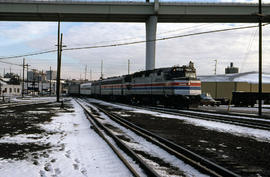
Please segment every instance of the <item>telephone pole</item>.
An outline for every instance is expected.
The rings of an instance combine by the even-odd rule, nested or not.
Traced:
[[[100,79],[103,79],[103,60],[101,60],[101,75]]]
[[[61,68],[60,63],[60,21],[58,21],[58,35],[57,50],[57,55],[58,53],[57,58],[57,83],[56,92],[57,98],[57,102],[59,102],[59,94],[60,88],[59,90],[60,85],[59,87],[60,81],[60,66]]]
[[[61,32],[61,36],[58,47],[59,52],[58,56],[57,71],[57,92],[56,90],[57,94],[57,102],[61,101],[60,100],[59,97],[60,99],[60,81],[61,75],[60,77],[61,73],[61,63],[62,51],[62,47],[66,47],[62,45],[63,38],[63,34]],[[60,28],[60,21],[59,23],[59,30]]]
[[[128,76],[130,73],[130,60],[128,58]]]
[[[52,90],[51,86],[52,74],[51,65],[50,67],[50,97],[51,95],[51,88]]]
[[[41,94],[43,97],[43,79],[44,73],[43,75],[43,71],[42,69],[41,80]]]
[[[259,103],[258,109],[258,113],[260,117],[262,114],[262,16],[263,18],[262,13],[262,5],[261,0],[259,0],[258,15],[259,25],[259,80],[258,89],[259,93],[258,98],[258,105]]]
[[[216,75],[217,69],[217,60],[213,60],[215,61],[215,64],[214,75]]]
[[[26,64],[27,72],[27,76],[26,80],[27,84],[26,82],[27,86],[27,96],[28,94],[28,81],[29,83],[28,78],[28,66],[31,66],[28,64]]]
[[[63,47],[67,47],[62,45],[63,38],[63,34],[62,32],[60,37],[60,21],[58,21],[58,38],[57,49],[58,53],[57,58],[57,83],[56,88],[57,102],[61,101],[60,100],[60,87],[61,71],[61,65],[62,49]]]
[[[92,70],[90,68],[89,73],[89,80],[92,81]]]
[[[22,97],[24,97],[24,77],[25,63],[25,58],[23,58],[23,72],[22,81],[23,79],[22,84]]]
[[[87,64],[85,67],[85,81],[86,83],[87,71]]]

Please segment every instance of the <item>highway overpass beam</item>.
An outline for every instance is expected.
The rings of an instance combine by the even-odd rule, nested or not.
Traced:
[[[155,68],[155,58],[156,38],[157,21],[158,17],[156,16],[151,16],[147,19],[146,24],[146,59],[146,70],[151,70]]]

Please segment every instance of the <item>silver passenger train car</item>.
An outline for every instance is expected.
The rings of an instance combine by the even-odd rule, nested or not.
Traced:
[[[134,103],[141,104],[153,104],[151,105],[161,104],[169,106],[182,107],[182,108],[195,107],[199,104],[200,100],[201,88],[201,82],[197,79],[196,74],[196,68],[195,70],[194,65],[191,61],[188,66],[184,65],[181,67],[177,66],[137,72],[133,74],[116,77],[109,78],[96,81],[92,82],[91,86],[91,96],[104,99],[108,99],[117,101]]]

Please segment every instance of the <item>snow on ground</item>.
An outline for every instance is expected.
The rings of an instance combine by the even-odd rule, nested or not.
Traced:
[[[40,157],[36,159],[37,163],[34,165],[30,154],[28,160],[8,160],[0,159],[0,176],[5,176],[19,177],[23,176],[32,177],[42,176],[43,177],[48,176],[61,177],[59,176],[68,177],[92,176],[105,177],[127,177],[132,175],[106,143],[96,134],[94,130],[90,129],[90,123],[86,118],[83,111],[76,102],[72,100],[75,112],[69,113],[61,113],[57,116],[53,117],[53,121],[45,125],[40,125],[48,131],[57,131],[59,133],[36,140],[42,143],[50,143],[56,147],[49,150],[48,157]],[[23,135],[12,137],[5,137],[0,140],[0,142],[6,142],[27,143],[33,141],[28,139],[27,137]],[[32,135],[36,137],[40,135]]]
[[[221,132],[225,132],[233,134],[238,136],[249,137],[254,139],[260,141],[270,142],[270,131],[251,128],[223,123],[217,122],[198,119],[181,116],[179,116],[168,114],[151,111],[140,109],[133,108],[121,105],[118,105],[98,100],[92,99],[88,99],[92,102],[94,102],[105,105],[122,109],[127,110],[131,112],[138,113],[147,114],[158,117],[167,118],[177,119],[186,121],[186,122],[197,126],[201,126],[209,129]]]
[[[11,97],[11,101],[18,102],[25,102],[40,101],[56,101],[56,97],[52,96],[53,97],[35,97],[25,96],[24,98],[20,97]]]
[[[136,149],[137,151],[141,151],[145,152],[153,157],[157,157],[162,159],[164,161],[171,164],[176,167],[177,167],[188,177],[196,176],[199,177],[204,177],[208,176],[201,173],[197,170],[191,166],[180,160],[173,155],[170,154],[159,147],[146,140],[140,136],[128,129],[118,124],[111,120],[108,116],[101,112],[92,105],[88,103],[89,107],[90,106],[98,112],[101,118],[103,118],[104,119],[100,120],[103,124],[109,124],[121,130],[124,134],[128,136],[128,138],[132,141],[125,141],[126,144],[133,149]],[[160,165],[152,161],[151,162],[147,159],[144,159],[143,156],[139,156],[145,160],[148,160],[148,163],[151,163],[151,166],[155,166],[155,168],[158,172],[160,174],[163,176],[172,176],[164,171]],[[116,134],[119,130],[115,132]]]
[[[228,109],[228,105],[220,105],[219,107],[207,106],[201,106],[198,108],[204,109],[202,108],[207,109],[211,110],[209,111],[214,110],[220,110],[229,112],[234,113],[238,113],[236,112],[241,113],[246,112],[248,114],[252,115],[256,115],[258,111],[258,107],[256,103],[255,106],[256,107],[236,107],[232,105],[229,106],[229,111]],[[263,105],[262,113],[263,111],[263,113],[267,113],[269,114],[270,112],[270,108],[269,110],[270,105]]]

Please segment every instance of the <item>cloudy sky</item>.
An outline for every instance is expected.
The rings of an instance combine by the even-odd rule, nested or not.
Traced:
[[[187,64],[189,61],[193,61],[197,70],[198,75],[214,74],[215,60],[217,60],[217,74],[224,74],[224,68],[234,61],[234,65],[240,68],[240,72],[257,71],[258,65],[258,27],[249,29],[207,34],[174,39],[156,42],[156,68]],[[92,71],[92,79],[97,79],[100,75],[100,70],[101,60],[103,60],[104,66],[104,77],[126,74],[127,72],[128,60],[130,60],[131,73],[145,69],[145,43],[133,45],[105,48],[79,50],[63,51],[62,64],[62,78],[85,78],[85,67],[87,64],[87,78],[90,79],[90,68]],[[61,31],[63,34],[63,43],[67,48],[113,44],[122,43],[141,40],[145,40],[145,23],[61,23]],[[53,22],[0,22],[0,57],[7,57],[17,55],[21,55],[45,50],[56,49],[57,37],[57,23]],[[157,38],[187,34],[220,29],[244,26],[257,25],[255,24],[245,24],[187,23],[159,23],[157,29]],[[32,68],[47,71],[51,66],[54,71],[56,68],[56,53],[39,55],[26,57],[26,62],[30,64]],[[269,73],[270,63],[270,26],[264,26],[263,31],[263,70]],[[6,72],[10,71],[20,74],[22,73],[22,67],[0,63],[0,75],[3,75],[4,68]],[[22,64],[22,58],[0,60],[1,61]],[[255,2],[253,1],[235,0],[232,2]],[[262,1],[266,3],[269,1]]]

